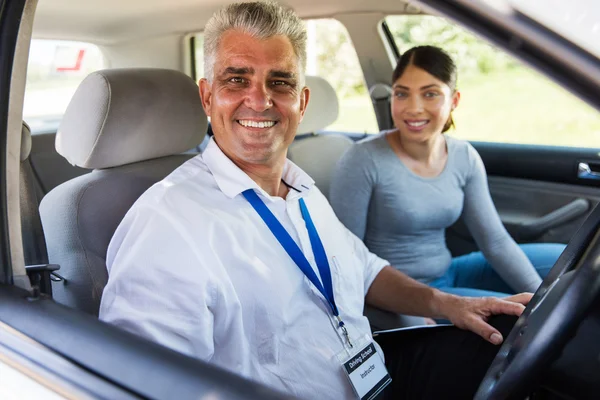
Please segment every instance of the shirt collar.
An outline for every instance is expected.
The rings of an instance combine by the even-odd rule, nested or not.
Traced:
[[[224,154],[212,136],[202,154],[203,160],[212,174],[220,190],[229,198],[233,198],[248,189],[255,189],[266,198],[271,200],[274,198],[268,194],[230,159]],[[287,185],[291,187],[288,197],[303,197],[311,190],[315,183],[313,179],[299,167],[287,158],[283,171],[282,179]]]

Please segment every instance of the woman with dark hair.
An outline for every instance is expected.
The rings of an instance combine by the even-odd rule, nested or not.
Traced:
[[[456,87],[457,69],[451,57],[441,49],[433,46],[419,46],[411,49],[402,55],[393,74],[391,110],[395,128],[355,144],[338,163],[330,192],[331,203],[341,221],[366,244],[370,250],[410,276],[447,292],[468,296],[499,296],[526,291],[535,291],[564,248],[564,244],[529,244],[517,245],[504,228],[490,196],[484,166],[479,155],[469,143],[443,134],[453,126],[452,112],[459,104],[460,94]],[[452,258],[445,241],[445,229],[457,221],[462,217],[481,251]]]

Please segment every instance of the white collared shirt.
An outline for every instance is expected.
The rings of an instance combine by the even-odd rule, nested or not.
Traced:
[[[339,222],[328,202],[309,176],[288,159],[284,168],[283,179],[291,187],[286,199],[270,196],[230,160],[212,138],[204,153],[190,160],[142,195],[125,217],[112,238],[107,255],[109,279],[103,294],[100,311],[101,319],[171,348],[212,363],[253,380],[306,399],[331,399],[354,398],[353,391],[336,355],[344,350],[345,342],[327,302],[292,260],[254,209],[240,193],[253,188],[300,247],[313,268],[317,271],[305,223],[300,212],[298,200],[303,197],[329,258],[336,304],[352,338],[370,333],[369,322],[363,315],[364,297],[376,276],[388,263],[369,252],[365,246]]]

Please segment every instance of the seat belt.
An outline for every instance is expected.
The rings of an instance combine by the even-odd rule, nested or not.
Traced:
[[[379,128],[381,130],[386,130],[394,127],[390,106],[391,102],[392,88],[388,85],[383,83],[376,83],[370,87],[369,92],[375,111]]]
[[[20,194],[21,224],[25,265],[31,265],[48,264],[48,257],[44,234],[39,214],[37,197],[35,191],[33,171],[28,159],[21,162],[20,175]]]
[[[39,203],[35,185],[35,176],[29,158],[29,149],[22,151],[19,174],[21,223],[21,229],[24,261],[29,278],[34,292],[32,296],[37,297],[42,293],[52,296],[52,290],[51,282],[65,280],[54,271],[60,269],[59,265],[49,264],[47,248],[39,211]],[[22,140],[30,140],[25,138],[30,132],[24,132]],[[29,130],[28,126],[24,125],[23,129]]]

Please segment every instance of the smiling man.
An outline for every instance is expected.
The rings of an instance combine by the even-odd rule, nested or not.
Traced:
[[[218,37],[218,54],[206,58],[215,64],[207,65],[211,74],[200,82],[200,93],[206,113],[210,116],[215,139],[221,151],[265,190],[276,195],[287,193],[287,187],[281,183],[282,172],[286,161],[287,149],[293,140],[309,99],[309,90],[304,85],[304,74],[290,39],[283,35],[275,35],[258,40],[252,35],[242,30],[230,29]],[[210,28],[218,22],[214,20],[208,23],[205,33],[207,46],[211,46]],[[298,28],[297,37],[302,38],[302,32]]]
[[[410,279],[367,250],[363,243],[342,225],[312,179],[285,157],[311,97],[304,81],[306,35],[302,21],[292,11],[272,2],[232,4],[214,14],[205,29],[205,78],[200,81],[201,102],[211,119],[214,135],[203,154],[187,162],[139,198],[116,231],[107,253],[109,280],[103,294],[100,316],[103,320],[174,349],[215,364],[269,386],[306,399],[395,398],[471,398],[496,351],[497,347],[515,319],[487,321],[494,314],[520,315],[531,295],[526,294],[507,299],[468,299],[445,294]],[[373,340],[368,321],[362,313],[365,302],[393,312],[444,318],[481,336],[451,326],[382,335]]]

